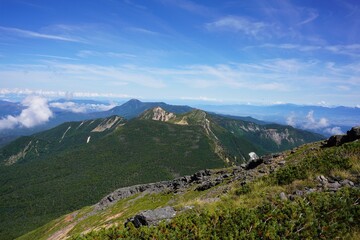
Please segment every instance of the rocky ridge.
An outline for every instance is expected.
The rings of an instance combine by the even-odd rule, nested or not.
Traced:
[[[165,181],[154,183],[138,185],[119,189],[103,198],[95,207],[96,210],[103,210],[120,200],[139,193],[153,193],[168,192],[177,193],[187,191],[193,186],[193,191],[205,191],[223,183],[227,184],[236,181],[240,182],[240,185],[243,186],[252,181],[265,175],[269,174],[286,165],[285,157],[289,154],[295,153],[296,149],[285,153],[280,153],[272,154],[252,159],[246,164],[225,169],[213,170],[206,169],[189,176],[186,176],[169,181]],[[318,175],[314,180],[317,184],[315,188],[306,187],[303,189],[297,189],[290,193],[281,192],[279,197],[283,200],[293,200],[298,196],[302,196],[314,192],[324,191],[335,192],[344,187],[359,187],[359,185],[347,179],[340,179],[330,176],[326,177],[322,175]],[[136,227],[153,225],[157,225],[161,221],[167,221],[174,217],[179,212],[167,205],[166,207],[150,210],[143,211],[128,219],[125,223],[126,226],[130,221]],[[193,207],[187,206],[185,210]],[[316,149],[310,149],[310,151],[316,151]],[[217,199],[209,199],[212,201]]]

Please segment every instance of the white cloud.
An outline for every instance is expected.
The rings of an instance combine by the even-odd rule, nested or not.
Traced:
[[[7,129],[13,129],[18,123],[18,122],[17,118],[10,115],[7,116],[7,117],[0,119],[0,130]]]
[[[327,128],[324,130],[325,132],[330,134],[333,135],[340,135],[344,133],[342,132],[340,127],[334,127],[332,128]]]
[[[77,53],[77,56],[84,58],[89,57],[105,57],[122,58],[134,58],[137,56],[132,54],[127,53],[109,52],[101,52],[89,50],[82,50]]]
[[[28,96],[22,101],[22,105],[26,107],[18,116],[12,116],[10,115],[5,118],[0,119],[0,130],[5,129],[11,129],[17,127],[23,127],[30,128],[44,123],[48,121],[53,114],[48,105],[46,99],[38,96]]]
[[[266,43],[258,46],[248,46],[244,48],[244,50],[258,47],[261,48],[272,48],[283,49],[294,50],[304,52],[322,51],[326,51],[332,53],[332,54],[345,55],[353,57],[360,57],[360,44],[338,45],[304,45],[287,43],[277,44]]]
[[[127,30],[138,33],[150,35],[159,35],[159,33],[157,32],[142,28],[134,27],[131,27],[127,28]]]
[[[314,111],[309,111],[307,115],[306,116],[306,120],[307,120],[305,124],[304,123],[304,128],[307,129],[313,129],[311,130],[317,129],[321,129],[329,126],[328,120],[325,118],[319,118],[321,119],[317,121],[314,117]]]
[[[75,97],[87,96],[92,97],[114,97],[118,98],[139,97],[132,94],[138,92],[144,97],[153,98],[157,96],[167,94],[172,95],[181,91],[189,91],[187,95],[195,97],[201,95],[225,100],[229,95],[226,91],[232,92],[232,100],[235,95],[234,91],[239,91],[238,95],[250,102],[263,97],[263,101],[271,102],[275,99],[290,102],[314,103],[324,100],[331,105],[348,104],[357,100],[357,93],[360,86],[360,62],[354,62],[350,64],[338,64],[314,60],[288,59],[277,58],[263,60],[256,62],[231,62],[224,64],[198,64],[173,67],[148,67],[126,64],[111,66],[106,66],[95,64],[71,64],[63,62],[47,62],[36,65],[0,65],[0,78],[12,83],[12,86],[25,86],[31,81],[33,88],[53,89],[55,84],[60,90],[67,89],[71,84]],[[65,96],[67,91],[54,91],[18,89],[18,94],[37,94],[45,96]],[[106,89],[107,93],[97,93],[96,86]],[[176,97],[185,96],[180,93]],[[278,98],[280,92],[283,99]],[[2,86],[7,87],[5,81]],[[338,85],[341,89],[346,91],[339,91]]]
[[[296,127],[296,125],[295,114],[293,113],[291,113],[290,116],[288,116],[286,120],[286,124],[292,126],[292,127]]]
[[[81,98],[142,98],[139,96],[135,96],[124,94],[105,93],[89,92],[78,92],[56,91],[44,90],[38,89],[40,90],[24,89],[16,88],[12,89],[8,88],[0,88],[0,94],[5,96],[8,95],[14,94],[19,95],[35,95],[47,97],[57,97],[74,98],[72,97]]]
[[[312,10],[309,9],[308,12],[308,17],[297,25],[303,25],[311,22],[315,20],[319,15],[316,11]]]
[[[49,104],[51,107],[60,109],[76,113],[82,113],[98,111],[105,111],[110,109],[116,106],[117,105],[111,104],[107,105],[103,104],[85,104],[81,103],[81,104],[69,101],[67,102],[53,102]]]
[[[207,16],[212,15],[212,10],[205,6],[197,3],[194,2],[196,1],[184,0],[160,0],[163,4],[172,5],[189,12],[196,14]]]
[[[220,100],[215,98],[211,98],[203,96],[199,96],[201,97],[182,97],[179,99],[184,100],[188,100],[201,101],[216,102],[223,102]]]
[[[325,118],[315,119],[314,115],[314,111],[309,111],[307,115],[303,118],[299,119],[296,121],[295,117],[296,117],[294,112],[291,113],[286,119],[286,123],[291,126],[296,127],[303,129],[310,130],[314,130],[318,131],[332,135],[336,135],[343,134],[340,127],[334,126],[336,127],[330,127],[329,121]]]
[[[209,23],[206,24],[206,28],[209,30],[222,30],[242,33],[246,35],[249,35],[253,37],[257,37],[260,34],[264,34],[264,32],[268,29],[269,25],[263,22],[260,22],[252,21],[243,17],[233,16],[228,16],[219,19],[213,22]]]
[[[54,40],[64,41],[73,42],[81,42],[80,40],[73,38],[65,36],[55,35],[41,33],[33,31],[25,30],[16,28],[12,28],[0,26],[0,31],[6,32],[6,33],[22,37],[32,38],[36,38]]]
[[[85,113],[87,110],[88,109],[84,106],[79,105],[73,102],[54,102],[49,104],[51,107],[60,109],[77,113]]]

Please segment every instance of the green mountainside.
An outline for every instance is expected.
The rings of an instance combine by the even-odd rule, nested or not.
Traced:
[[[357,240],[360,233],[360,141],[352,141],[338,146],[324,147],[322,142],[307,144],[292,150],[266,156],[258,159],[260,163],[257,167],[246,170],[238,166],[219,169],[200,171],[190,176],[185,176],[171,181],[148,184],[119,189],[103,198],[99,203],[70,213],[52,221],[20,237],[21,240],[42,239],[157,239],[352,239]]]
[[[0,239],[10,239],[19,236],[59,216],[96,202],[106,194],[120,187],[172,179],[207,168],[216,168],[241,164],[247,161],[249,152],[255,152],[259,154],[275,152],[305,143],[321,139],[319,135],[303,132],[290,127],[259,125],[238,120],[229,119],[197,110],[186,113],[178,114],[167,112],[158,106],[145,112],[139,117],[128,121],[116,115],[108,118],[65,123],[55,128],[26,137],[21,137],[0,150]]]

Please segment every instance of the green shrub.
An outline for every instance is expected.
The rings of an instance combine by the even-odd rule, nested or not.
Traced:
[[[132,226],[128,228],[121,227],[117,228],[106,229],[83,236],[76,237],[73,239],[186,239],[341,239],[349,237],[352,231],[360,228],[360,205],[358,204],[360,196],[360,189],[343,189],[334,194],[323,192],[310,194],[303,198],[296,198],[293,202],[289,201],[282,201],[274,199],[267,201],[262,205],[256,208],[233,208],[229,206],[223,205],[214,212],[205,211],[198,213],[194,211],[179,215],[169,223],[163,223],[156,227],[142,227],[137,229]]]

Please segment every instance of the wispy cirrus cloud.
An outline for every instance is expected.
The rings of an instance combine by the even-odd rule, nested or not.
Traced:
[[[303,101],[304,96],[297,93],[305,91],[308,97],[315,96],[313,102],[318,102],[320,98],[334,104],[329,99],[339,98],[352,99],[356,102],[357,97],[356,93],[360,88],[360,63],[340,64],[310,60],[276,58],[253,62],[235,62],[224,64],[197,64],[174,67],[146,67],[138,65],[125,65],[107,66],[92,64],[71,64],[64,62],[45,62],[41,65],[14,65],[0,66],[0,79],[5,79],[13,85],[20,88],[27,82],[31,82],[35,86],[51,89],[54,84],[61,89],[67,89],[70,83],[75,92],[84,91],[97,91],[91,86],[100,85],[109,92],[122,92],[131,96],[136,92],[141,95],[155,96],[165,92],[171,94],[180,92],[179,97],[184,96],[183,91],[188,92],[196,96],[206,96],[217,99],[226,98],[228,94],[217,94],[220,92],[230,92],[236,96],[259,97],[268,94],[276,96],[284,96],[297,98],[299,102]],[[0,83],[0,87],[9,87],[6,83]],[[51,84],[43,85],[51,80]],[[338,86],[344,90],[339,92]],[[88,96],[98,96],[89,94]]]
[[[186,0],[157,0],[164,4],[174,6],[189,12],[200,15],[208,16],[213,14],[213,11],[209,8],[194,1]]]
[[[221,102],[223,101],[215,98],[214,98],[202,96],[198,97],[180,97],[181,100],[185,100],[198,101],[213,102]]]
[[[125,29],[132,32],[133,32],[145,34],[150,35],[159,35],[160,33],[147,29],[143,28],[135,27],[129,27]]]
[[[302,25],[307,24],[313,21],[318,18],[319,14],[318,12],[312,9],[307,9],[308,14],[307,18],[299,23],[298,24],[298,25]]]
[[[27,30],[16,28],[0,26],[0,30],[1,32],[20,37],[31,38],[35,38],[44,39],[61,41],[74,42],[82,42],[81,40],[71,37],[59,35],[57,35],[42,33],[34,31]]]
[[[258,46],[248,46],[242,49],[246,50],[254,48],[270,48],[281,49],[294,50],[304,52],[321,51],[325,51],[330,52],[334,54],[345,55],[355,57],[360,57],[360,44],[337,45],[305,45],[289,43],[282,43],[276,44],[270,43],[266,43]]]
[[[133,54],[126,53],[112,52],[102,52],[90,50],[80,50],[76,55],[83,58],[90,57],[105,57],[122,58],[136,58],[137,56]]]
[[[268,30],[270,25],[266,23],[259,21],[253,21],[249,19],[243,17],[235,16],[227,16],[219,19],[213,22],[208,23],[205,25],[206,29],[210,30],[211,31],[228,31],[240,33],[254,37],[258,37],[260,35],[267,35],[266,31]]]
[[[60,56],[53,55],[41,54],[29,54],[29,55],[42,58],[48,59],[63,60],[70,60],[74,61],[78,60],[78,59],[70,57]]]
[[[147,9],[147,7],[143,5],[138,4],[131,0],[124,0],[123,2],[129,5],[138,9],[145,10]]]

